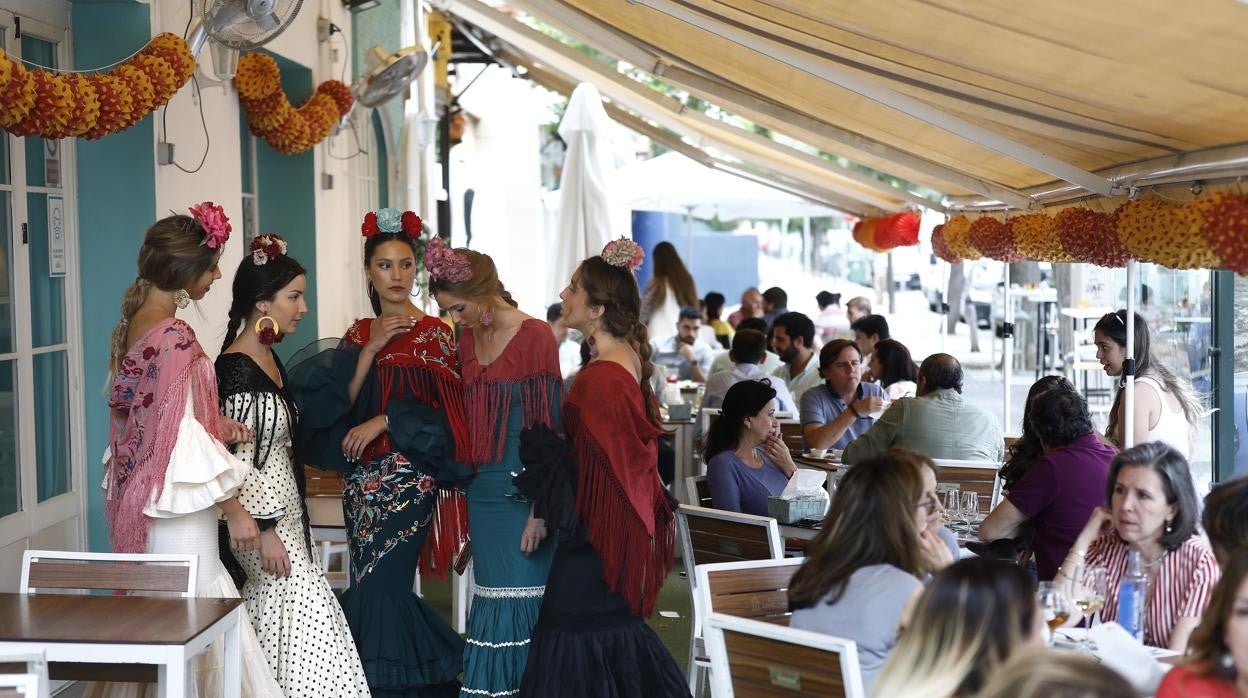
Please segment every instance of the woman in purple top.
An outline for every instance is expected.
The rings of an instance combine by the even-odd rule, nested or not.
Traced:
[[[767,516],[767,497],[780,494],[797,469],[779,433],[779,424],[775,418],[775,392],[768,379],[743,381],[731,386],[724,397],[720,415],[710,427],[706,439],[703,456],[707,466],[707,478],[714,508]]]
[[[1015,536],[1029,521],[1034,531],[1032,543],[1039,581],[1053,580],[1065,556],[1094,509],[1102,503],[1110,464],[1117,451],[1094,434],[1084,398],[1073,390],[1057,388],[1043,396],[1042,409],[1031,409],[1029,426],[1042,445],[1043,453],[1011,487],[1005,499],[992,511],[979,528],[980,538],[986,541]]]

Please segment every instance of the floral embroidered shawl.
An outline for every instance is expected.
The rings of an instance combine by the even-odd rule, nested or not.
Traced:
[[[137,341],[122,361],[113,382],[109,396],[111,457],[106,466],[107,493],[105,511],[114,553],[146,553],[149,523],[143,513],[145,507],[159,496],[187,401],[187,391],[192,390],[194,415],[212,437],[221,439],[216,379],[212,363],[198,343],[191,327],[181,320],[170,318],[159,323]]]

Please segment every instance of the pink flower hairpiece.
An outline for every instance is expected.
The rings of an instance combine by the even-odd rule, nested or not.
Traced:
[[[263,234],[255,237],[252,241],[250,247],[250,254],[255,265],[264,265],[271,259],[287,254],[287,244],[284,239],[275,234]]]
[[[627,238],[622,237],[618,239],[608,242],[600,255],[608,264],[626,269],[631,272],[635,272],[642,264],[645,254],[642,248],[633,241]]]
[[[212,249],[220,249],[228,240],[232,227],[222,207],[211,202],[207,201],[194,206],[189,209],[192,216],[200,225],[206,233],[201,243]]]
[[[423,233],[424,228],[422,219],[412,211],[402,211],[392,208],[384,208],[374,212],[370,212],[365,215],[361,228],[361,232],[365,238],[371,238],[381,233],[395,233],[402,232],[408,237],[414,240],[418,239]]]
[[[432,279],[448,281],[452,283],[458,283],[466,281],[472,277],[472,273],[469,261],[465,256],[453,250],[440,236],[434,235],[429,243],[425,253],[424,264]]]

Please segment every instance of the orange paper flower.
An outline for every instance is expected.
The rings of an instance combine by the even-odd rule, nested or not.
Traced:
[[[931,238],[931,242],[934,254],[941,259],[951,264],[957,264],[962,262],[961,258],[952,252],[948,245],[944,232],[945,224],[940,224],[934,227]]]
[[[34,105],[22,120],[7,128],[12,133],[22,137],[40,134],[64,134],[73,108],[71,91],[67,83],[61,76],[45,71],[33,71],[28,74],[35,87],[35,98]]]
[[[982,254],[971,243],[969,237],[971,222],[965,215],[955,215],[945,223],[943,231],[945,240],[952,253],[966,260],[975,260],[981,258]]]
[[[1026,259],[1054,262],[1069,262],[1074,260],[1063,248],[1053,218],[1047,214],[1035,213],[1012,217],[1006,222],[1006,226],[1017,249]]]
[[[35,77],[18,62],[9,59],[0,48],[0,62],[4,63],[7,78],[0,90],[0,127],[7,130],[22,121],[35,106],[36,88]]]
[[[101,107],[95,80],[80,74],[67,74],[65,77],[72,93],[75,107],[70,116],[65,132],[61,137],[79,137],[95,126],[100,115]]]
[[[94,76],[93,83],[100,103],[100,114],[95,124],[82,135],[91,141],[122,130],[132,122],[133,102],[127,83],[117,76],[110,74]]]

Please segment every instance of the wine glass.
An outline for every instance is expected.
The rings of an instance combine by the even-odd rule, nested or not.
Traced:
[[[960,508],[959,491],[956,489],[950,489],[944,493],[943,519],[946,524],[951,523],[959,517]]]
[[[979,497],[978,493],[971,491],[961,493],[961,500],[960,504],[959,517],[963,524],[969,528],[978,522],[979,516]]]
[[[1051,581],[1041,581],[1037,587],[1037,598],[1043,617],[1051,633],[1057,629],[1069,619],[1072,606],[1065,590],[1059,585]]]
[[[1087,633],[1099,620],[1099,614],[1107,595],[1107,570],[1103,567],[1093,565],[1080,567],[1076,575],[1077,581],[1072,584],[1072,599],[1075,605],[1080,611],[1084,618],[1085,633],[1081,642],[1081,648],[1086,652],[1091,652],[1091,645]]]

